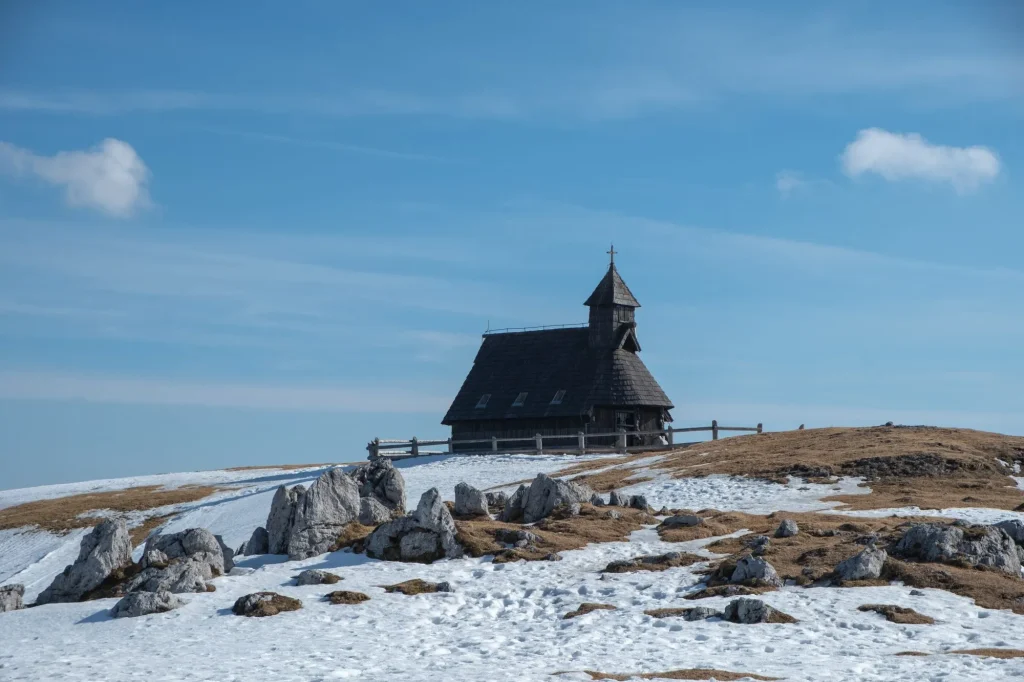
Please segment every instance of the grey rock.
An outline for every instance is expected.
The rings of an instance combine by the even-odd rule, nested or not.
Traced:
[[[618,520],[622,518],[622,513],[617,510],[608,510],[607,514],[608,518],[610,518],[614,520]]]
[[[502,528],[495,531],[495,539],[499,542],[512,545],[516,547],[525,547],[535,543],[540,539],[537,535],[525,529],[508,529]]]
[[[280,486],[277,490],[272,501],[266,525],[268,536],[268,554],[287,554],[288,548],[288,541],[294,521],[295,513],[299,498],[305,493],[305,487],[298,485],[289,489],[285,486]]]
[[[445,581],[437,584],[437,592],[453,593],[455,591],[453,587],[449,581]]]
[[[836,567],[834,573],[836,578],[843,581],[852,580],[874,580],[880,577],[884,564],[888,557],[887,552],[883,549],[871,546],[865,549],[856,555],[839,563]]]
[[[245,543],[242,553],[246,556],[269,554],[270,550],[269,535],[267,529],[263,527],[257,527],[253,532],[249,540]]]
[[[382,503],[375,497],[364,497],[360,499],[360,508],[358,520],[360,524],[367,526],[377,526],[388,521],[392,518],[392,511]]]
[[[669,517],[663,520],[660,525],[664,528],[670,528],[691,527],[703,524],[703,519],[695,515],[687,514],[682,514]]]
[[[565,506],[588,501],[593,493],[587,486],[575,482],[552,478],[542,473],[537,476],[526,491],[523,501],[523,523],[532,523],[549,516],[556,507]]]
[[[144,556],[154,553],[162,553],[167,559],[161,563],[168,564],[176,560],[187,559],[194,562],[207,565],[202,574],[214,577],[226,574],[229,569],[225,564],[226,557],[233,568],[233,560],[226,556],[230,551],[215,535],[205,528],[191,528],[184,531],[163,535],[151,536],[146,542]]]
[[[590,497],[590,504],[596,507],[602,507],[606,505],[605,501],[599,494],[595,493]]]
[[[315,569],[308,569],[301,572],[296,578],[296,585],[302,586],[309,585],[334,584],[340,581],[340,577],[335,574],[323,570]]]
[[[695,621],[706,620],[712,618],[723,618],[724,614],[720,611],[709,607],[699,606],[690,609],[685,612],[683,616],[686,621]]]
[[[1013,539],[1002,529],[990,526],[949,525],[933,524],[918,524],[909,528],[893,548],[893,553],[899,557],[928,562],[959,562],[974,566],[985,566],[1005,572],[1016,577],[1020,576],[1021,562]]]
[[[455,514],[459,516],[489,516],[489,510],[486,497],[483,492],[464,482],[461,482],[455,486]]]
[[[226,544],[221,535],[216,535],[214,536],[221,548],[223,559],[223,574],[229,573],[234,567],[234,560],[233,562],[234,552]]]
[[[394,519],[378,527],[366,540],[366,554],[373,558],[397,561],[407,561],[427,563],[443,558],[462,558],[463,549],[456,539],[456,527],[450,512],[443,502],[437,488],[432,488],[423,494],[416,509],[412,514]]]
[[[799,532],[799,528],[796,522],[790,519],[784,519],[775,531],[775,538],[786,538],[796,536]]]
[[[232,606],[232,614],[249,617],[265,617],[275,615],[287,611],[293,611],[301,608],[302,604],[299,600],[271,592],[259,592],[239,597]]]
[[[84,537],[81,543],[79,555],[73,564],[65,568],[39,596],[36,604],[79,601],[90,591],[98,587],[115,570],[131,564],[132,545],[126,524],[123,519],[103,521]]]
[[[160,568],[166,568],[170,562],[170,558],[163,552],[152,548],[151,550],[145,551],[140,561],[140,565],[143,569],[151,567]]]
[[[485,494],[487,503],[489,509],[497,510],[502,509],[505,507],[509,497],[503,492],[498,491],[496,492],[488,492]]]
[[[994,527],[1000,529],[1004,532],[1018,545],[1024,545],[1024,521],[1016,519],[1006,520],[994,524]]]
[[[916,589],[912,589],[909,594],[912,596],[925,596],[926,593],[921,590]]]
[[[297,500],[293,521],[288,535],[287,550],[289,558],[294,560],[303,559],[325,553],[337,540],[346,525],[358,519],[361,506],[359,491],[355,480],[340,468],[332,468],[319,477]]]
[[[0,587],[0,613],[23,609],[24,586],[20,584],[13,584]]]
[[[360,497],[373,497],[390,510],[405,514],[407,502],[404,479],[399,469],[395,468],[392,461],[386,457],[378,457],[356,468],[351,474],[357,484]]]
[[[783,583],[772,565],[760,557],[745,556],[738,561],[735,569],[730,579],[730,583],[737,584],[760,584],[781,587]]]
[[[772,607],[757,599],[746,597],[741,597],[730,602],[726,607],[723,614],[725,620],[736,623],[745,624],[769,623],[776,612]]]
[[[165,591],[158,592],[136,592],[127,595],[117,602],[111,610],[111,616],[115,618],[132,617],[138,617],[151,614],[168,612],[183,606],[186,602],[175,594]]]
[[[761,556],[770,548],[770,537],[763,535],[759,535],[743,541],[743,544],[751,548],[752,553],[756,556]]]
[[[647,498],[643,495],[630,495],[628,506],[631,508],[646,511],[649,509]]]
[[[144,569],[132,578],[124,585],[123,590],[128,593],[141,592],[201,593],[211,591],[212,587],[206,582],[215,577],[210,562],[197,557],[172,560],[170,564],[163,568],[149,567]]]
[[[609,506],[629,507],[630,497],[622,494],[617,491],[612,491],[609,496]]]
[[[498,519],[504,522],[515,522],[523,519],[523,505],[527,492],[527,487],[521,484],[518,489],[508,499]]]

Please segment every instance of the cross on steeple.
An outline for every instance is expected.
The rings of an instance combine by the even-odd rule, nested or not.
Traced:
[[[612,243],[610,250],[606,253],[610,255],[610,263],[614,265],[614,256],[617,252],[614,250],[614,246]]]

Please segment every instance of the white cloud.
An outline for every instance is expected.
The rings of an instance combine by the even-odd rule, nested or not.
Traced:
[[[875,128],[860,130],[856,139],[847,146],[841,157],[844,172],[851,177],[857,177],[866,173],[875,173],[890,181],[912,179],[949,183],[960,193],[975,190],[982,183],[992,181],[1000,173],[1000,161],[993,151],[983,146],[955,147],[932,144],[916,133],[898,134]]]
[[[791,171],[782,171],[776,174],[776,188],[783,197],[788,197],[794,191],[808,184],[798,173]]]
[[[0,142],[0,170],[18,176],[34,177],[65,189],[66,201],[71,206],[92,208],[117,217],[127,217],[150,204],[147,186],[151,172],[130,144],[116,139],[109,138],[89,150],[59,152],[53,156],[43,156],[6,142]]]

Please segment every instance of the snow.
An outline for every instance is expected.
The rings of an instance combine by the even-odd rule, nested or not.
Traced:
[[[703,547],[715,539],[666,544],[650,528],[632,534],[628,542],[605,543],[563,553],[563,561],[493,564],[487,558],[444,561],[429,565],[380,562],[343,551],[292,563],[281,557],[249,557],[238,562],[246,571],[214,580],[217,592],[185,596],[189,603],[177,611],[134,619],[111,620],[106,613],[115,600],[49,605],[0,615],[0,680],[282,680],[552,680],[552,672],[592,670],[620,673],[708,667],[800,680],[1001,680],[1024,675],[1024,660],[1001,660],[942,654],[955,648],[1021,648],[1019,615],[979,608],[971,600],[934,589],[915,597],[903,586],[840,589],[787,587],[761,598],[801,621],[795,624],[746,626],[714,621],[691,623],[645,616],[644,609],[701,605],[722,608],[729,599],[717,598],[695,602],[682,599],[699,581],[702,564],[655,573],[601,574],[599,570],[612,560],[668,551],[689,551],[711,556]],[[654,480],[629,486],[657,506],[730,509],[752,512],[825,509],[821,496],[862,491],[851,478],[834,486],[787,485],[725,477],[673,479],[659,475]],[[318,470],[257,472],[201,473],[233,488],[185,507],[167,531],[203,524],[236,546],[264,521],[275,486],[312,480]],[[560,457],[483,457],[431,457],[401,462],[412,507],[426,488],[438,487],[449,500],[460,479],[482,488],[508,484],[576,462]],[[73,559],[83,530],[63,536],[7,531],[0,533],[0,582],[45,581]],[[229,613],[235,598],[263,589],[302,599],[304,609],[264,619],[238,618]],[[326,586],[293,586],[290,578],[310,566],[335,571],[345,579],[337,587],[365,592],[372,600],[360,605],[336,606],[320,601]],[[897,603],[938,619],[935,625],[898,625],[855,608],[864,603]],[[380,586],[413,578],[452,582],[455,593],[416,595],[386,594]],[[566,621],[561,616],[588,600],[618,607]],[[190,474],[130,485],[183,485],[194,481]],[[894,656],[907,649],[939,654],[927,657]],[[576,673],[560,679],[590,679]]]

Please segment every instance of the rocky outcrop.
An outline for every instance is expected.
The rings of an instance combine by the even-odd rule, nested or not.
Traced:
[[[781,587],[783,583],[772,565],[763,559],[755,556],[744,556],[737,561],[736,567],[730,578],[730,583],[757,586],[768,586]]]
[[[139,592],[128,594],[115,604],[110,613],[113,618],[136,617],[167,612],[183,606],[186,602],[175,594],[165,591],[158,592]]]
[[[834,569],[834,577],[839,581],[871,580],[878,579],[881,575],[884,564],[888,556],[886,550],[872,546],[865,549],[856,555],[839,563]]]
[[[0,613],[23,609],[24,586],[20,584],[13,584],[0,587]]]
[[[790,519],[785,519],[779,525],[774,534],[776,538],[786,538],[796,536],[799,532],[799,528],[796,522]]]
[[[698,516],[690,514],[681,514],[666,518],[659,526],[660,529],[670,529],[697,526],[703,524],[703,519]]]
[[[372,497],[380,502],[391,511],[395,511],[404,515],[407,503],[404,478],[399,470],[395,468],[392,461],[386,457],[378,457],[369,462],[358,467],[351,474],[358,486],[358,493],[360,497]]]
[[[498,519],[504,522],[516,522],[522,520],[523,516],[523,506],[527,492],[527,486],[521,485],[508,499]]]
[[[891,550],[898,557],[926,562],[959,563],[974,567],[985,566],[1019,577],[1021,569],[1021,563],[1014,540],[1000,528],[988,526],[925,524],[918,524],[909,528]]]
[[[533,545],[541,539],[536,534],[524,529],[513,529],[499,528],[494,533],[495,540],[506,545],[510,545],[515,548],[524,548]]]
[[[81,543],[79,555],[75,562],[64,570],[39,596],[36,603],[41,604],[79,601],[89,592],[98,587],[116,570],[132,564],[132,545],[124,519],[103,521],[84,537]]]
[[[724,614],[720,611],[710,607],[699,606],[687,609],[682,614],[684,619],[691,622],[705,620],[712,618],[724,618]]]
[[[302,606],[301,601],[272,592],[258,592],[238,598],[232,607],[232,611],[235,615],[251,617],[266,617],[276,615],[282,612],[299,610]]]
[[[1006,533],[1017,545],[1024,545],[1024,521],[1017,519],[1011,520],[1007,520],[994,524],[994,527],[999,529]]]
[[[194,528],[172,534],[152,536],[147,541],[140,566],[142,570],[130,579],[122,588],[124,592],[165,592],[177,594],[181,593],[210,591],[214,588],[207,582],[213,578],[224,575],[234,566],[229,550],[220,538],[204,528]]]
[[[489,509],[486,496],[483,492],[465,482],[461,482],[455,486],[455,514],[460,517],[489,516]]]
[[[437,488],[432,488],[423,494],[415,511],[410,515],[394,519],[378,527],[368,538],[365,545],[367,555],[373,558],[397,561],[429,563],[442,558],[459,558],[463,556],[463,549],[456,539],[456,527],[450,512],[443,502]]]
[[[360,507],[358,519],[359,523],[365,526],[376,526],[386,522],[392,518],[392,511],[382,503],[376,497],[364,497],[360,499]]]
[[[356,481],[340,468],[333,468],[323,474],[303,493],[297,497],[292,524],[287,537],[287,554],[292,560],[304,559],[324,553],[336,542],[344,527],[359,517],[361,501]]]
[[[298,501],[305,491],[304,486],[298,485],[289,489],[285,486],[279,487],[274,495],[267,521],[266,528],[268,535],[268,554],[288,554],[288,540],[293,524]]]
[[[496,492],[487,492],[485,495],[489,510],[503,510],[508,500],[508,496],[503,492],[498,491]]]
[[[241,549],[240,554],[247,556],[270,554],[270,548],[269,535],[267,529],[263,527],[257,527],[253,532],[249,540],[245,543]]]
[[[233,560],[225,555],[231,552],[219,537],[204,528],[192,528],[176,533],[152,536],[145,542],[144,559],[152,554],[157,556],[162,555],[165,563],[186,559],[206,564],[212,577],[226,574],[233,565]]]
[[[790,623],[797,622],[792,617],[773,608],[760,600],[747,597],[741,597],[729,603],[726,607],[723,614],[724,619],[734,623],[747,624],[776,623]]]
[[[597,493],[593,493],[589,501],[592,506],[599,507],[603,507],[607,504],[602,496]]]
[[[214,536],[220,547],[223,558],[223,574],[228,574],[234,567],[234,563],[233,559],[234,555],[234,551],[229,548],[224,541],[222,535],[216,535]]]
[[[649,505],[646,496],[642,495],[629,495],[628,506],[631,508],[646,511],[649,509]]]
[[[522,506],[524,523],[532,523],[549,516],[556,507],[571,507],[571,505],[589,501],[593,491],[586,486],[575,482],[552,478],[542,473],[537,476],[526,491],[523,500]]]
[[[307,585],[334,584],[338,583],[342,578],[337,575],[323,570],[315,569],[309,569],[301,572],[296,578],[296,585],[302,586]]]
[[[613,490],[610,494],[608,504],[611,506],[628,507],[630,502],[630,497],[628,496]]]

